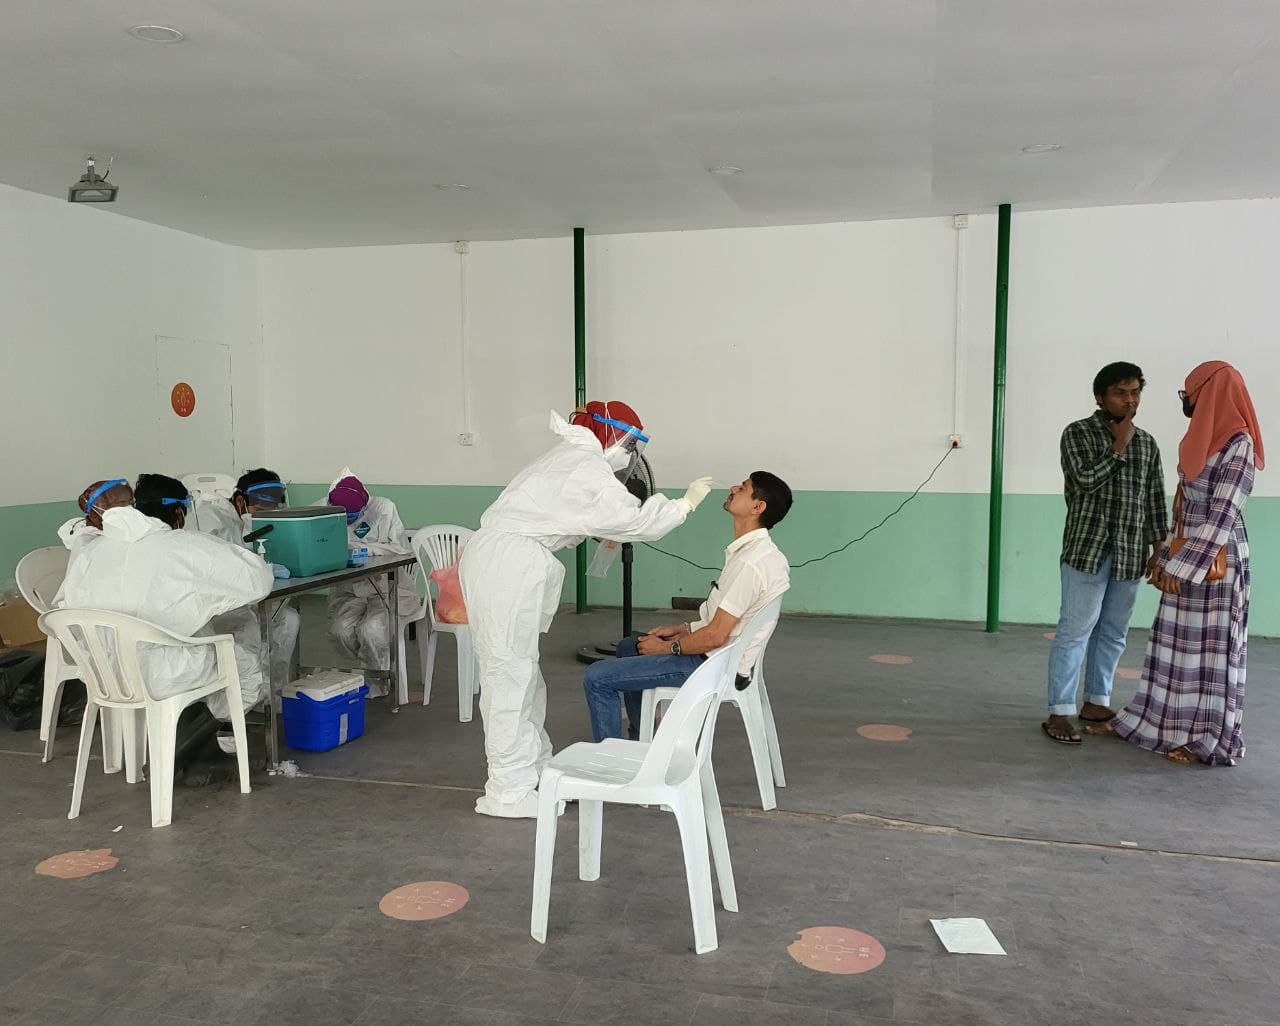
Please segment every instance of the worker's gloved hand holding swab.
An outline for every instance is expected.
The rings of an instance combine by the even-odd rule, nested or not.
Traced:
[[[709,475],[697,479],[689,485],[684,496],[680,499],[676,500],[677,504],[682,504],[686,506],[687,514],[691,514],[708,495],[712,486],[712,479]]]

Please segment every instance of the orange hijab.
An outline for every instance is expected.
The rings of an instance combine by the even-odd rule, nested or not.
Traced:
[[[1193,480],[1198,477],[1210,457],[1221,450],[1232,436],[1242,432],[1249,435],[1253,443],[1257,470],[1265,466],[1264,448],[1253,404],[1242,377],[1234,367],[1224,361],[1215,360],[1203,363],[1192,370],[1186,379],[1184,389],[1194,406],[1190,425],[1179,447],[1179,468],[1186,479]]]

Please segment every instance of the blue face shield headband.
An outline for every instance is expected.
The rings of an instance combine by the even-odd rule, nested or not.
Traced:
[[[189,510],[192,504],[192,500],[189,496],[184,498],[165,497],[161,499],[162,506],[171,506],[178,505],[182,506],[184,510]]]
[[[250,486],[243,491],[251,503],[261,504],[284,505],[287,497],[286,486],[281,482],[276,481],[272,482],[264,482]]]
[[[105,482],[86,499],[85,510],[86,514],[92,511],[98,499],[106,492],[115,487],[128,484],[127,479],[114,479]]]
[[[637,443],[642,448],[650,439],[634,426],[621,421],[605,417],[599,414],[593,414],[593,420],[615,428],[625,433],[628,437],[613,443],[629,448],[636,447]]]

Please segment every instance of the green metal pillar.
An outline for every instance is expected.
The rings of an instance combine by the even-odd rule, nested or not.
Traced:
[[[575,406],[582,407],[587,403],[586,380],[586,315],[585,292],[585,228],[574,228],[574,316],[575,338]],[[587,613],[587,545],[585,541],[576,548],[576,613]]]
[[[1011,204],[1000,204],[998,216],[998,233],[994,343],[991,469],[989,500],[988,577],[987,588],[986,633],[998,633],[1000,621],[1000,595],[1005,409],[1011,210]]]

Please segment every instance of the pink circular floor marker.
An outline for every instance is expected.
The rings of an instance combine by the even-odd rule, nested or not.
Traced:
[[[877,968],[886,958],[884,946],[874,937],[864,932],[836,926],[820,926],[799,930],[798,939],[788,946],[788,954],[798,963],[815,971],[845,975],[864,973]]]
[[[38,874],[63,879],[81,878],[114,869],[120,860],[112,854],[111,849],[94,849],[71,851],[51,856],[38,863],[34,870]]]
[[[387,917],[405,921],[424,921],[442,918],[460,910],[469,901],[469,892],[463,887],[455,883],[443,881],[426,881],[404,885],[389,892],[380,900],[379,908]]]
[[[874,741],[891,742],[906,742],[913,732],[911,728],[896,725],[884,724],[865,724],[856,728],[856,732],[863,737]]]
[[[1042,635],[1048,640],[1054,640],[1056,637],[1056,631],[1047,631]]]
[[[1115,671],[1115,675],[1123,679],[1132,680],[1137,680],[1141,679],[1142,671],[1135,668],[1120,668]]]
[[[913,663],[912,657],[896,654],[877,654],[870,657],[871,661],[887,665],[905,665]]]

